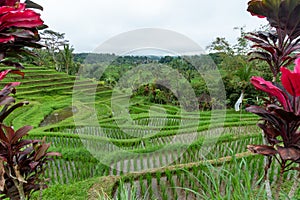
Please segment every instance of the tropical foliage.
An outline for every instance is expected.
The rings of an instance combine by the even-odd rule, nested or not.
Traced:
[[[33,191],[37,191],[46,187],[43,180],[41,182],[41,176],[45,168],[48,156],[59,155],[58,153],[45,153],[50,145],[38,140],[24,140],[23,138],[32,127],[26,126],[14,131],[13,127],[9,127],[3,124],[3,120],[18,107],[28,104],[26,101],[21,103],[13,104],[15,102],[14,98],[8,95],[17,93],[15,87],[21,84],[19,82],[14,82],[6,85],[0,92],[0,105],[3,107],[0,113],[0,193],[4,198],[17,199],[25,199],[30,197]],[[35,56],[28,48],[39,48],[43,46],[38,43],[40,38],[38,32],[38,28],[44,25],[39,14],[29,8],[42,8],[29,0],[27,3],[21,3],[17,0],[0,1],[0,60],[1,65],[13,66],[17,68],[16,70],[8,69],[0,72],[0,81],[9,73],[24,75],[19,69],[25,68],[17,60],[25,56]]]
[[[280,71],[280,67],[289,65],[295,60],[296,56],[294,52],[300,49],[299,39],[300,33],[300,24],[299,1],[290,1],[286,0],[282,1],[278,0],[271,0],[255,1],[253,0],[248,3],[248,11],[253,15],[257,16],[261,18],[266,18],[272,28],[268,31],[263,31],[252,33],[246,37],[248,39],[255,43],[252,47],[258,49],[252,52],[252,59],[259,59],[263,60],[267,62],[273,74],[273,81],[276,81],[277,76]]]
[[[264,100],[264,106],[249,106],[246,110],[260,116],[262,121],[258,125],[263,131],[267,144],[261,145],[248,145],[248,149],[252,152],[267,156],[269,161],[265,169],[265,175],[266,179],[271,164],[274,159],[278,161],[281,169],[279,174],[280,180],[278,183],[279,189],[283,180],[283,175],[286,171],[293,170],[300,171],[300,168],[293,165],[295,163],[300,163],[300,131],[299,133],[300,120],[300,59],[296,53],[300,48],[299,41],[300,43],[300,23],[299,25],[300,15],[299,10],[300,6],[300,2],[296,1],[280,0],[282,1],[264,0],[261,1],[253,0],[248,3],[248,10],[251,14],[268,20],[271,30],[267,32],[262,32],[252,33],[246,38],[255,43],[252,47],[260,50],[252,52],[253,59],[260,59],[267,62],[273,74],[273,82],[267,81],[261,77],[251,77],[251,83],[255,88],[267,94],[269,98]],[[294,70],[292,71],[286,68],[296,59]],[[281,83],[276,83],[277,77],[281,71]],[[290,197],[294,196],[292,191]]]

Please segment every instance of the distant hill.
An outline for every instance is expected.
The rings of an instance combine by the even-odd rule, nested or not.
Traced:
[[[135,56],[131,55],[127,56],[120,56],[113,54],[107,54],[87,53],[77,53],[75,54],[74,55],[74,61],[81,63],[92,64],[99,63],[103,63],[103,62],[107,63],[124,64],[144,64],[155,61],[158,61],[163,57],[159,56],[151,55]]]

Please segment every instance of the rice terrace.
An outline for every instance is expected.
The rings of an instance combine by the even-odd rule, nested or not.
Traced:
[[[2,89],[0,95],[0,199],[32,199],[75,200],[96,199],[143,200],[244,199],[300,199],[299,181],[300,173],[300,59],[299,55],[300,43],[300,0],[251,0],[246,4],[248,14],[268,24],[247,32],[245,27],[234,28],[241,33],[234,46],[223,37],[217,37],[207,48],[207,52],[193,53],[197,45],[183,35],[163,29],[142,29],[121,34],[109,40],[92,53],[78,53],[65,38],[65,34],[53,30],[42,19],[45,8],[31,1],[0,0],[0,77]],[[189,46],[188,55],[175,48],[177,44]],[[104,52],[114,45],[119,48],[122,43],[122,52]],[[140,44],[149,44],[142,50]],[[163,40],[170,45],[168,51]]]

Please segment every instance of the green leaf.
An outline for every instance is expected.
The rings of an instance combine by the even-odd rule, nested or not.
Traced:
[[[43,7],[38,4],[33,2],[29,0],[27,0],[25,1],[26,7],[27,8],[31,8],[36,9],[43,10]]]

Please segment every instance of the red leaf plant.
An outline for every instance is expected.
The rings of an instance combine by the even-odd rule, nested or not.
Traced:
[[[263,130],[266,145],[248,145],[248,149],[255,153],[263,155],[268,157],[265,169],[266,190],[268,199],[272,199],[272,191],[271,193],[268,177],[268,170],[271,164],[274,159],[278,161],[281,167],[281,171],[279,175],[278,189],[280,189],[283,178],[283,173],[290,170],[296,170],[300,171],[300,167],[294,167],[294,163],[300,163],[300,134],[299,130],[300,122],[300,59],[297,53],[300,49],[300,0],[249,0],[247,10],[252,15],[264,18],[269,22],[270,30],[249,33],[246,38],[253,42],[254,51],[250,52],[251,58],[250,60],[259,59],[267,62],[273,75],[273,82],[267,81],[260,77],[252,77],[251,82],[255,88],[268,94],[269,100],[265,99],[265,107],[251,106],[245,109],[260,116],[263,121],[257,125]],[[298,186],[298,177],[295,181],[288,196],[292,198]],[[291,71],[285,67],[295,62],[295,69]],[[281,84],[276,83],[281,72]],[[279,199],[279,191],[275,197]]]
[[[263,31],[259,31],[254,33],[250,33],[245,37],[254,43],[252,47],[257,50],[251,52],[250,55],[252,56],[251,60],[256,59],[262,60],[267,62],[273,75],[273,82],[275,82],[278,74],[280,73],[280,66],[287,66],[295,60],[296,55],[292,53],[300,49],[299,39],[300,33],[300,1],[292,0],[251,0],[248,4],[248,10],[252,15],[257,16],[261,18],[266,18],[270,26],[270,30]]]
[[[19,82],[14,82],[6,85],[0,92],[0,105],[2,108],[0,111],[0,198],[21,199],[28,199],[34,191],[40,190],[46,187],[45,181],[42,176],[50,156],[58,156],[61,154],[54,152],[46,153],[50,145],[43,140],[29,140],[23,139],[33,127],[25,126],[16,131],[12,128],[3,124],[5,118],[16,109],[28,103],[28,102],[15,103],[15,99],[9,95],[17,93],[15,87],[21,84]],[[16,60],[26,56],[35,56],[30,50],[30,48],[39,48],[43,46],[38,43],[40,39],[38,31],[43,24],[39,14],[28,8],[35,8],[42,9],[42,7],[28,0],[24,4],[16,0],[0,0],[0,64],[15,67],[16,69],[11,69],[0,71],[0,81],[4,79],[9,73],[19,74],[23,77],[24,73],[19,70],[25,68]]]
[[[271,82],[267,81],[260,77],[252,77],[251,82],[255,88],[268,94],[270,101],[266,101],[266,107],[252,106],[245,109],[261,117],[262,123],[257,124],[263,131],[268,145],[248,145],[248,148],[251,152],[263,155],[269,157],[269,162],[270,162],[266,168],[266,173],[273,159],[277,160],[281,167],[281,174],[280,178],[282,179],[282,175],[285,172],[293,169],[299,171],[299,167],[292,167],[292,163],[300,163],[300,133],[299,129],[300,123],[300,58],[297,58],[295,62],[295,69],[292,71],[284,67],[280,68],[282,75],[281,80],[282,85],[278,84],[274,84]]]
[[[6,65],[15,67],[22,70],[23,66],[19,63],[14,60],[19,59],[28,56],[36,56],[28,49],[33,48],[39,48],[44,47],[37,42],[40,40],[38,29],[45,28],[44,22],[41,19],[39,14],[28,8],[33,7],[38,7],[33,2],[29,1],[25,4],[15,0],[9,0],[3,1],[0,0],[0,44],[0,63]]]
[[[16,199],[29,199],[32,193],[33,192],[47,187],[41,176],[46,168],[47,161],[49,160],[49,156],[60,156],[60,154],[56,152],[47,152],[48,148],[50,147],[50,143],[45,143],[45,140],[42,141],[38,140],[26,140],[21,138],[26,136],[32,128],[31,126],[25,126],[15,131],[10,127],[0,124],[0,189],[5,198]]]

